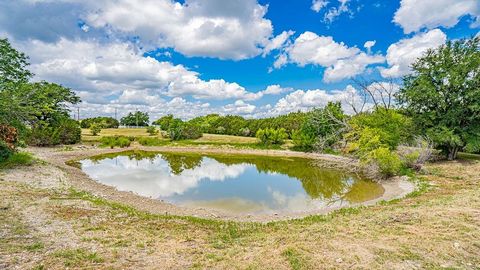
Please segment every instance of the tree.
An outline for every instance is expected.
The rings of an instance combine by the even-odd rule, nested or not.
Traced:
[[[157,120],[152,123],[155,125],[161,126],[160,127],[160,129],[164,131],[166,131],[169,129],[170,125],[172,122],[174,118],[172,114],[168,114],[170,115],[163,116]]]
[[[80,103],[80,98],[70,89],[54,83],[43,82],[30,83],[29,80],[32,75],[26,68],[28,65],[28,58],[23,53],[19,52],[12,47],[6,39],[0,39],[0,124],[11,126],[17,129],[20,141],[28,138],[27,136],[42,145],[62,143],[74,143],[79,141],[80,137],[80,128],[77,122],[69,118],[69,105]]]
[[[413,74],[404,77],[404,84],[397,96],[400,103],[411,116],[423,133],[429,135],[434,142],[447,156],[449,160],[455,159],[459,150],[463,148],[470,149],[477,149],[480,143],[480,37],[450,42],[436,49],[428,51],[412,65]]]
[[[9,84],[16,83],[26,83],[31,78],[32,74],[27,68],[28,64],[28,57],[23,53],[16,50],[12,47],[7,39],[0,39],[0,91]]]
[[[135,113],[130,112],[127,116],[121,118],[120,122],[122,125],[129,126],[148,126],[149,124],[149,117],[148,113],[139,111],[133,112]]]

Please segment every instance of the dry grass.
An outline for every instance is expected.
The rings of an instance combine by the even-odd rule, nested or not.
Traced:
[[[108,129],[102,129],[98,136],[92,136],[90,130],[91,129],[82,129],[82,140],[86,142],[93,141],[98,141],[101,137],[112,136],[131,136],[136,137],[151,136],[146,132],[146,128],[123,128],[115,129],[112,128]]]
[[[55,190],[35,189],[12,180],[0,181],[0,197],[5,198],[2,205],[16,205],[0,211],[0,239],[9,239],[0,243],[0,267],[29,269],[35,266],[43,266],[48,269],[78,268],[101,269],[153,269],[157,268],[176,269],[346,269],[480,269],[480,190],[480,161],[437,162],[427,166],[429,173],[421,177],[432,186],[427,191],[402,200],[356,209],[345,209],[326,216],[313,216],[301,220],[278,222],[268,224],[221,222],[190,218],[150,215],[82,193]],[[41,251],[26,248],[38,242],[42,243]]]

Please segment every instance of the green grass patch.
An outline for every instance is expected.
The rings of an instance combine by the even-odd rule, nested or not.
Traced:
[[[129,147],[131,143],[135,138],[134,137],[118,136],[111,136],[107,137],[102,137],[100,140],[100,147],[108,147],[112,148],[117,147],[126,148],[124,147]]]
[[[293,270],[309,269],[310,268],[304,257],[295,249],[293,248],[287,248],[286,250],[282,252],[282,254],[286,259]]]
[[[157,137],[138,137],[135,139],[140,145],[145,146],[163,146],[167,145],[171,143],[169,140]]]
[[[35,160],[33,156],[29,153],[25,152],[17,152],[12,155],[6,160],[0,162],[0,169],[7,169],[12,168],[18,166],[29,166],[33,164]]]
[[[54,253],[53,252],[54,257],[60,258],[64,260],[64,265],[68,267],[73,266],[78,266],[79,264],[90,263],[101,263],[105,260],[102,257],[95,252],[89,252],[88,250],[80,248],[81,249],[71,249],[61,250]]]

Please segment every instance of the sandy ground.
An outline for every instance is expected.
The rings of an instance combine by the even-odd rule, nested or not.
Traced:
[[[63,165],[63,160],[101,152],[106,150],[59,151],[54,156],[51,149],[32,149],[39,157],[58,156],[47,163],[39,162],[33,166],[21,167],[0,172],[0,269],[480,269],[480,161],[439,162],[428,165],[424,175],[419,175],[426,190],[412,193],[404,199],[362,207],[339,210],[326,215],[314,215],[300,219],[265,223],[251,222],[227,222],[215,219],[201,219],[149,213],[141,210],[141,201],[131,201],[136,207],[128,207],[121,203],[123,196],[130,198],[129,193],[120,193],[111,188],[95,186],[92,180],[71,180],[80,176],[79,171]],[[73,185],[76,190],[100,190],[97,197],[70,189]],[[150,210],[150,202],[146,199],[144,208]],[[133,200],[141,200],[138,196],[131,195]]]
[[[150,213],[157,214],[185,215],[205,218],[229,220],[266,222],[305,217],[314,214],[324,214],[339,209],[340,207],[329,207],[307,212],[286,213],[260,214],[255,215],[245,214],[235,214],[216,211],[211,209],[183,207],[170,204],[159,200],[143,197],[130,192],[119,191],[113,187],[105,185],[91,179],[79,169],[65,164],[66,162],[104,153],[111,153],[125,151],[125,149],[115,149],[95,148],[82,146],[81,148],[76,147],[73,151],[60,151],[61,148],[29,148],[29,151],[43,160],[56,166],[64,172],[53,173],[52,177],[56,178],[60,173],[67,185],[93,194],[112,201],[125,204]],[[318,165],[356,172],[359,171],[357,161],[349,158],[339,156],[288,151],[282,150],[227,149],[202,147],[143,147],[138,145],[127,149],[168,152],[191,152],[209,154],[226,154],[260,155],[286,157],[300,157],[314,159]],[[408,181],[407,177],[395,177],[381,182],[385,191],[382,196],[373,200],[360,204],[344,205],[347,206],[372,205],[378,202],[401,198],[414,190],[414,184]]]

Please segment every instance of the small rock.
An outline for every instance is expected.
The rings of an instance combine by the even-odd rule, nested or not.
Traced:
[[[456,242],[455,241],[454,246],[455,248],[459,248],[460,247],[460,243]]]
[[[336,261],[338,263],[342,263],[343,261],[343,259],[341,258],[337,258]]]

